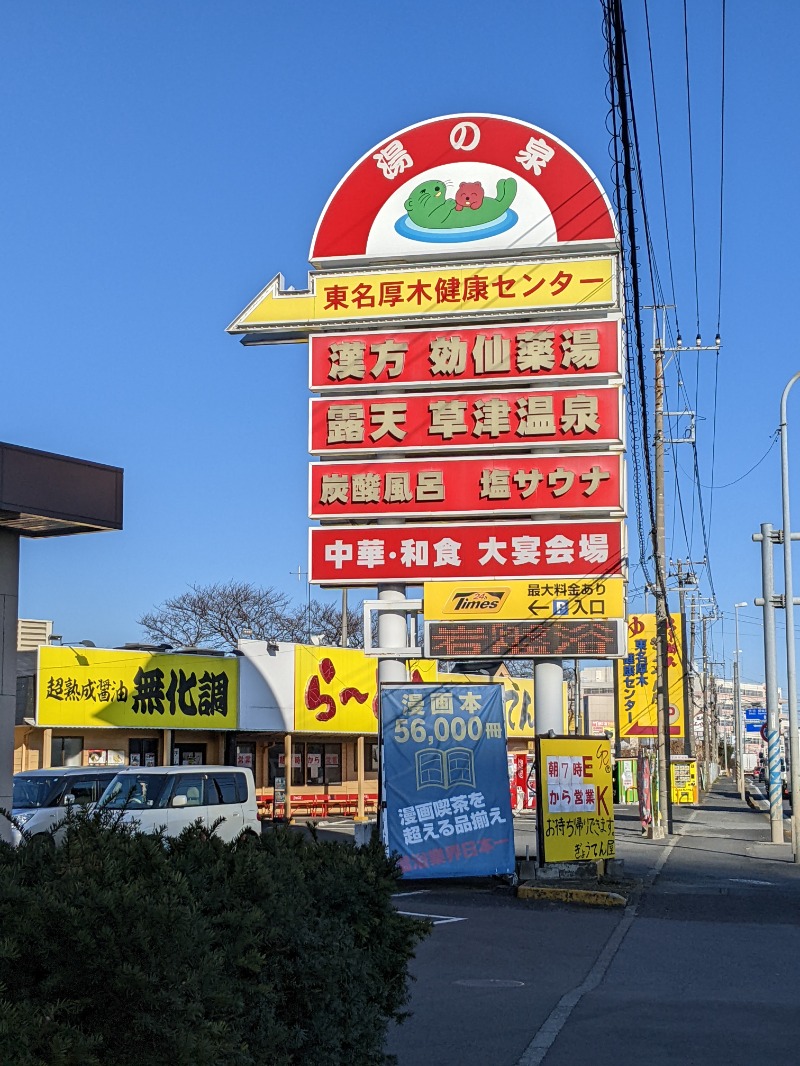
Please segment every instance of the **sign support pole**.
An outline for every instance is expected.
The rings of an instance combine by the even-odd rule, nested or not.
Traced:
[[[382,648],[403,648],[408,646],[407,621],[405,607],[405,585],[385,585],[378,588],[378,601],[390,603],[399,602],[398,611],[382,610],[377,614],[378,646]],[[377,819],[379,839],[383,839],[383,805],[385,792],[383,777],[384,773],[382,728],[383,718],[381,689],[384,684],[393,683],[404,683],[407,679],[407,667],[405,659],[381,657],[378,662],[379,758]]]
[[[15,708],[16,704],[16,668],[19,566],[19,534],[0,529],[0,807],[10,811],[12,807]],[[11,843],[11,826],[7,819],[0,817],[0,839]]]

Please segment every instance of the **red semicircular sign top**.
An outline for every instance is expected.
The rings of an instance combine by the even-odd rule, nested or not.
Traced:
[[[312,240],[310,261],[318,267],[353,261],[513,255],[568,245],[617,245],[618,235],[609,201],[593,173],[573,151],[550,133],[518,120],[497,116],[469,114],[436,118],[399,131],[367,152],[338,184],[321,214]]]

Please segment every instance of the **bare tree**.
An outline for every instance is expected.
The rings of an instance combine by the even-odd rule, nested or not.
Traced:
[[[311,638],[318,638],[321,644],[338,645],[341,637],[341,612],[331,605],[312,600],[305,605],[297,605],[285,594],[270,587],[262,588],[246,582],[231,582],[203,586],[191,585],[188,591],[167,600],[137,620],[149,640],[168,643],[174,646],[201,646],[218,649],[233,649],[240,638],[306,643]],[[348,647],[363,646],[363,622],[358,611],[348,611]]]

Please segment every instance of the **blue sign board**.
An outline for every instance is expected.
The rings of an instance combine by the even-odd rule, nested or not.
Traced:
[[[503,685],[494,684],[381,685],[381,709],[385,808],[383,812],[382,835],[389,850],[400,854],[400,867],[411,878],[471,877],[513,873],[516,865],[506,749]]]
[[[749,722],[745,722],[745,733],[760,733],[763,723],[759,722],[751,722],[747,721]]]
[[[744,716],[746,721],[763,722],[767,721],[767,711],[765,707],[749,707],[744,710]]]

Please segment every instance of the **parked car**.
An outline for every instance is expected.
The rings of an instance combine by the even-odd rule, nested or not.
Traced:
[[[12,841],[17,846],[23,838],[20,828],[32,836],[44,836],[57,829],[66,817],[66,808],[72,803],[87,805],[96,802],[107,786],[119,771],[119,767],[63,767],[25,771],[14,774],[12,788],[12,815],[16,823],[12,828]]]
[[[109,783],[99,802],[103,808],[122,811],[122,820],[134,823],[141,831],[150,832],[163,828],[168,836],[178,836],[183,829],[199,820],[210,829],[219,821],[216,832],[223,840],[233,840],[245,831],[260,834],[253,774],[249,768],[226,766],[168,766],[150,768],[130,767],[119,771]]]

